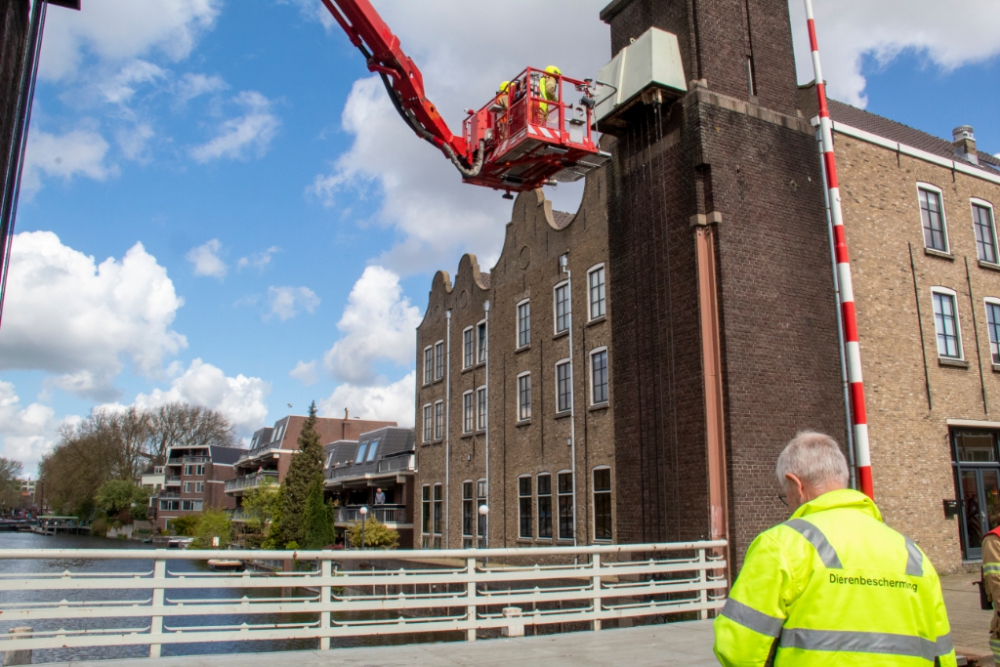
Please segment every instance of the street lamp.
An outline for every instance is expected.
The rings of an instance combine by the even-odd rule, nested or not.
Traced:
[[[483,519],[484,524],[481,537],[480,535],[480,548],[485,548],[485,546],[488,542],[488,517],[489,509],[487,505],[483,503],[478,510],[480,515]]]
[[[361,549],[365,549],[365,529],[366,519],[368,512],[367,506],[363,506],[358,510],[361,516],[362,530],[362,540]]]

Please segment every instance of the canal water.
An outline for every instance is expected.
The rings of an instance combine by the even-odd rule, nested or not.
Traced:
[[[7,579],[18,573],[60,573],[64,571],[93,573],[106,572],[152,572],[153,560],[120,560],[50,559],[38,558],[31,560],[0,560],[0,573]],[[153,545],[130,541],[71,535],[45,536],[29,533],[5,533],[0,533],[0,549],[153,549]],[[0,591],[0,612],[7,606],[18,602],[101,601],[149,601],[152,590],[125,590],[103,589],[92,591],[38,591],[24,592]],[[318,648],[318,640],[284,640],[204,643],[162,646],[162,654],[166,656],[295,650],[310,650]],[[148,656],[148,645],[36,650],[33,655],[33,663],[64,662],[78,660],[116,659]],[[298,623],[317,621],[317,615],[255,615],[164,618],[164,624],[174,628],[247,624]],[[35,630],[76,630],[94,628],[146,628],[149,624],[149,618],[111,618],[94,620],[66,620],[36,621],[28,624]],[[281,597],[281,588],[205,589],[168,591],[169,599],[207,599],[272,598]],[[335,647],[400,644],[455,640],[461,638],[456,632],[373,637],[333,638],[331,644]],[[208,572],[207,566],[201,561],[172,560],[167,562],[168,573]],[[23,623],[3,621],[0,613],[0,633]],[[301,590],[295,595],[310,595]]]

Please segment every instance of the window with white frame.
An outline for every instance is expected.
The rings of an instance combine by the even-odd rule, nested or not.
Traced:
[[[469,548],[473,546],[474,528],[474,518],[476,514],[474,505],[473,490],[473,482],[470,480],[463,482],[462,489],[462,524],[463,548]]]
[[[531,343],[530,328],[530,302],[526,300],[517,305],[517,347],[522,348],[527,346]]]
[[[191,487],[192,483],[190,482],[184,482],[183,485],[183,489],[184,493],[190,493],[191,491]]]
[[[529,539],[533,537],[533,524],[532,507],[533,503],[532,494],[532,478],[529,476],[523,476],[518,479],[519,503],[518,507],[519,513],[519,537]]]
[[[607,348],[600,348],[590,352],[591,368],[591,401],[593,405],[597,405],[607,403],[609,399],[608,360]]]
[[[962,359],[962,350],[960,332],[960,325],[957,310],[956,292],[945,288],[935,288],[932,290],[933,306],[938,353],[941,358]]]
[[[485,386],[477,389],[477,420],[478,430],[483,431],[487,429],[487,390]]]
[[[474,432],[475,418],[474,392],[468,391],[463,394],[463,432],[467,434]]]
[[[487,504],[487,484],[485,479],[481,479],[477,481],[477,504],[478,528],[477,533],[480,538],[486,537],[487,525],[487,516],[478,513],[478,507],[480,507]]]
[[[471,326],[463,331],[463,369],[467,369],[473,366],[475,361],[474,344],[474,331]]]
[[[541,474],[537,476],[538,528],[538,539],[552,539],[552,497],[551,474]]]
[[[589,316],[591,320],[597,319],[606,315],[606,298],[605,269],[604,265],[600,265],[588,271],[589,303]]]
[[[948,252],[948,242],[945,216],[941,191],[931,186],[922,185],[918,187],[919,200],[925,247],[934,250],[942,252]]]
[[[593,470],[594,522],[594,539],[598,541],[612,541],[612,525],[611,470],[607,467],[600,467]]]
[[[993,210],[992,206],[985,202],[972,201],[972,209],[978,260],[994,264],[998,263],[997,243]]]
[[[431,513],[432,509],[431,500],[431,490],[429,485],[423,485],[422,490],[422,519],[421,523],[422,539],[422,548],[430,548],[431,518]]]
[[[443,519],[443,488],[441,484],[435,484],[433,488],[433,494],[434,498],[433,505],[433,540],[435,549],[442,549]]]
[[[484,320],[477,325],[477,332],[476,336],[477,340],[477,363],[485,363],[488,349],[488,337],[487,324]]]
[[[569,360],[565,360],[557,363],[556,368],[556,387],[557,393],[556,397],[557,413],[569,412],[572,407],[572,379],[571,364]]]
[[[427,346],[424,351],[424,385],[430,384],[433,380],[434,364],[434,354],[432,346]]]
[[[423,442],[431,442],[433,439],[433,407],[430,403],[423,406]]]
[[[992,299],[986,299],[985,303],[987,318],[987,322],[991,352],[992,363],[996,365],[1000,363],[1000,299]]]
[[[443,341],[438,341],[435,345],[435,380],[443,378],[445,366],[445,347]]]
[[[566,540],[572,540],[574,536],[573,493],[573,473],[568,472],[560,472],[557,477],[557,484],[559,519],[559,539]]]
[[[202,493],[204,490],[204,482],[196,482],[195,485],[195,493]]]
[[[442,400],[435,403],[434,410],[434,440],[442,440],[444,436],[444,404]]]
[[[554,289],[555,329],[555,333],[558,334],[568,331],[571,323],[571,312],[570,289],[569,282],[557,285]]]
[[[518,421],[526,421],[531,419],[531,377],[529,371],[518,376],[518,396],[517,400],[518,410]]]

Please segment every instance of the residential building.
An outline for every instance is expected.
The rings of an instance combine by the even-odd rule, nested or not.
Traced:
[[[299,450],[298,439],[307,416],[289,415],[276,421],[273,427],[267,427],[257,430],[252,437],[249,449],[244,451],[235,465],[235,475],[226,485],[226,494],[234,498],[240,498],[247,490],[255,488],[263,481],[278,483],[284,480],[293,454]],[[396,422],[371,420],[351,419],[345,409],[345,418],[318,418],[315,427],[321,442],[331,442],[339,439],[356,440],[362,433],[389,426],[396,426]]]
[[[166,473],[165,475],[166,466],[162,465],[154,465],[149,467],[142,473],[140,483],[144,487],[151,490],[154,494],[164,488],[166,479]]]
[[[335,525],[338,530],[344,530],[362,517],[359,510],[367,506],[371,517],[399,532],[401,545],[412,544],[414,527],[413,480],[416,470],[416,460],[414,442],[414,429],[393,427],[386,427],[360,435],[357,441],[339,440],[324,446],[325,488],[328,494],[338,502]]]
[[[163,489],[151,498],[151,505],[155,511],[155,526],[159,532],[170,532],[170,522],[179,517],[197,515],[208,508],[231,510],[236,507],[235,499],[225,493],[225,483],[234,477],[234,465],[245,452],[242,448],[211,445],[169,447],[164,473],[165,479]]]

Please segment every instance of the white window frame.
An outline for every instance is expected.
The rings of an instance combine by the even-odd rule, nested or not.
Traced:
[[[467,435],[473,433],[475,429],[476,417],[476,409],[475,394],[473,390],[469,390],[463,393],[462,432]]]
[[[434,367],[435,363],[434,354],[434,345],[429,345],[424,348],[423,364],[424,363],[423,385],[426,386],[432,384],[434,380]]]
[[[943,252],[947,254],[951,254],[950,239],[945,204],[944,193],[942,189],[929,183],[917,182],[918,208],[918,212],[920,212],[920,191],[923,190],[930,192],[936,193],[939,198],[941,209],[942,231],[944,239],[944,250],[940,250],[927,246],[923,228],[922,215],[918,216],[920,224],[920,231],[923,247],[934,252]]]
[[[572,470],[568,469],[564,469],[557,472],[554,476],[554,485],[553,494],[556,500],[554,510],[553,532],[556,539],[563,541],[569,541],[573,540],[576,534],[576,518],[574,509],[575,505],[575,493],[574,474]],[[573,523],[570,537],[563,537],[561,530],[561,500],[566,497],[570,498],[570,519]],[[560,492],[559,479],[565,475],[570,475],[570,491],[566,493]]]
[[[530,298],[518,302],[515,306],[515,349],[520,350],[531,346],[531,325],[530,321],[531,317]],[[521,325],[521,306],[528,306],[528,326],[527,330],[528,340],[523,346],[520,341]]]
[[[571,359],[568,358],[557,361],[554,365],[555,389],[555,398],[556,414],[560,415],[572,413],[574,394],[574,386],[573,369]],[[559,409],[560,392],[559,381],[559,367],[567,364],[569,368],[569,381],[570,385],[569,400],[569,406],[564,410]]]
[[[445,417],[444,404],[443,400],[439,400],[434,403],[434,440],[435,442],[443,440],[445,427]]]
[[[588,322],[607,317],[607,271],[604,263],[600,263],[587,271],[587,292],[588,314]],[[598,271],[603,271],[604,280],[603,281],[604,292],[603,305],[604,312],[599,315],[594,315],[593,308],[594,303],[592,299],[591,289],[591,275]]]
[[[487,320],[484,319],[476,324],[474,336],[475,340],[475,358],[474,365],[482,364],[486,362],[486,354],[488,351],[489,342],[488,344],[489,329]],[[484,345],[480,346],[479,332],[481,328],[485,328]]]
[[[987,338],[990,345],[990,353],[991,363],[995,366],[999,363],[993,360],[992,351],[993,343],[990,339],[989,322],[989,305],[994,305],[1000,307],[1000,298],[990,297],[986,297],[984,300],[984,308],[986,316],[987,332]],[[998,336],[998,344],[1000,344],[1000,336]]]
[[[423,442],[428,443],[433,442],[434,424],[434,418],[433,403],[427,403],[423,405],[423,419],[424,419],[422,432],[423,436]]]
[[[530,422],[532,417],[531,412],[531,394],[532,390],[531,383],[531,371],[526,371],[517,375],[516,393],[517,423]],[[528,417],[522,417],[523,412],[522,403],[521,378],[528,377],[528,386],[529,402],[527,408]]]
[[[486,385],[482,385],[476,389],[476,407],[477,429],[479,431],[486,431],[488,424],[488,403],[489,397]],[[486,402],[486,409],[482,414],[479,410],[479,398],[481,393],[485,396]]]
[[[603,346],[591,350],[588,355],[588,377],[590,406],[607,405],[610,401],[610,357],[607,346]],[[594,378],[594,357],[598,354],[603,352],[607,355],[607,366],[605,370],[607,377],[608,396],[606,401],[595,402],[594,391],[595,387]]]
[[[549,542],[553,541],[558,533],[558,494],[556,493],[558,480],[557,476],[546,471],[535,474],[535,483],[533,491],[536,500],[535,505],[534,530],[537,540],[543,540]],[[540,492],[539,478],[547,477],[549,481],[549,492],[543,495],[549,499],[549,530],[550,534],[542,537],[540,528],[541,508],[540,500],[543,496]]]
[[[435,343],[434,348],[435,365],[434,378],[435,381],[442,380],[446,372],[445,355],[445,340],[440,340]],[[438,370],[440,370],[440,375],[438,375]]]
[[[990,213],[992,231],[993,237],[994,251],[996,255],[996,261],[992,264],[1000,264],[1000,245],[998,241],[996,226],[997,224],[995,210],[993,204],[989,201],[974,197],[970,198],[970,213],[974,213],[975,206],[988,209]],[[972,220],[973,226],[973,239],[975,242],[975,218],[973,214]],[[979,260],[985,263],[990,264],[984,260]],[[978,258],[978,247],[977,249],[977,260]]]
[[[591,505],[591,521],[593,540],[596,543],[600,543],[605,544],[613,542],[614,534],[614,523],[613,518],[614,514],[613,503],[613,491],[615,482],[613,472],[611,467],[606,465],[593,466],[590,473],[591,497],[589,504]],[[594,477],[595,473],[602,470],[608,470],[612,487],[607,492],[601,491],[602,494],[606,493],[611,498],[612,506],[611,522],[612,524],[612,538],[598,538],[596,534],[596,496],[598,492],[594,486]]]
[[[572,326],[572,297],[570,284],[568,279],[557,284],[553,288],[553,329],[554,335],[560,335],[569,331]],[[566,288],[567,294],[567,328],[563,330],[558,330],[558,299],[557,294],[561,288]]]
[[[191,493],[191,488],[192,482],[188,481],[183,482],[183,492],[186,493]]]
[[[462,481],[462,528],[463,548],[471,548],[474,544],[478,512],[476,504],[475,494],[476,490],[475,483],[472,479],[467,479]],[[471,528],[471,532],[466,533],[465,510],[467,502],[471,507],[470,518]],[[470,491],[466,497],[466,489]]]
[[[432,490],[432,518],[431,533],[433,541],[433,549],[442,549],[442,538],[446,521],[444,509],[444,492],[442,483],[434,483]]]
[[[204,489],[204,482],[195,482],[195,493],[203,493]]]
[[[466,370],[473,367],[476,363],[476,350],[475,329],[472,325],[464,329],[462,333],[462,369]]]
[[[421,487],[421,502],[420,529],[422,538],[421,545],[424,549],[430,548],[430,536],[433,529],[433,498],[430,484],[423,484]]]
[[[534,477],[528,473],[517,477],[518,504],[517,515],[517,539],[526,540],[530,540],[534,539],[535,529],[535,515],[534,508],[535,504],[534,495],[535,488]],[[531,507],[530,517],[529,521],[530,525],[530,535],[523,535],[521,530],[523,519],[523,514],[521,508],[521,503],[524,499],[528,499],[530,503]],[[525,479],[529,480],[531,487],[529,494],[525,496],[521,492],[521,481]]]
[[[965,350],[963,342],[958,299],[958,295],[956,291],[950,288],[939,286],[931,286],[932,300],[932,315],[934,318],[935,346],[939,359],[959,361],[965,361]],[[933,299],[934,294],[946,295],[951,297],[953,301],[958,351],[958,357],[942,356],[938,347],[938,332]]]

